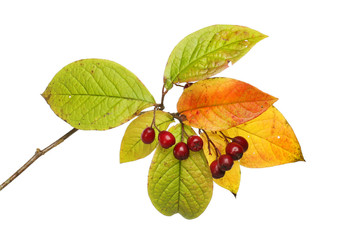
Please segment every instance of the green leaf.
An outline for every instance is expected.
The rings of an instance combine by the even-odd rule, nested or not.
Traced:
[[[148,178],[148,193],[151,200],[156,209],[165,215],[170,216],[176,213],[180,213],[184,218],[191,219],[198,217],[206,208],[211,200],[213,189],[213,181],[207,161],[203,151],[195,152],[191,151],[188,159],[184,160],[177,160],[173,155],[173,148],[165,149],[159,145],[156,150],[150,168]],[[175,137],[178,143],[181,139],[181,125],[179,124],[169,130]],[[188,126],[184,126],[185,131],[189,136],[195,134],[193,130]]]
[[[170,56],[167,63],[164,74],[164,78],[165,86],[168,90],[172,88],[173,83],[195,81],[205,79],[214,75],[222,71],[227,68],[229,63],[234,64],[243,56],[258,42],[268,36],[247,27],[232,25],[214,25],[202,29],[191,34],[186,37],[175,47]]]
[[[156,134],[154,142],[150,144],[146,144],[141,141],[141,135],[144,129],[151,126],[153,119],[154,113],[152,110],[141,115],[134,120],[130,123],[126,130],[121,144],[120,155],[120,163],[128,162],[140,159],[145,157],[151,153],[155,149],[158,142],[158,131],[156,130]],[[161,130],[166,130],[171,123],[174,122],[173,116],[168,113],[161,111],[156,111],[156,119],[155,123],[157,127]]]
[[[86,130],[104,130],[116,127],[136,116],[142,110],[155,104],[154,98],[136,76],[124,67],[112,61],[100,59],[86,59],[74,62],[66,66],[58,72],[49,84],[47,88],[42,95],[56,114],[75,128]]]

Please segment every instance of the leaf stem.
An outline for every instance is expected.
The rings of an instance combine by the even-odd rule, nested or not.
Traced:
[[[171,115],[181,123],[186,120],[186,117],[183,115],[178,114],[180,113],[168,113]]]
[[[165,106],[164,105],[164,100],[165,96],[169,90],[167,89],[165,89],[165,84],[163,84],[162,91],[162,93],[161,102],[159,106],[159,110],[164,110]]]
[[[0,185],[0,191],[3,189],[15,179],[33,163],[40,157],[53,148],[57,146],[69,137],[79,129],[74,128],[67,133],[51,144],[47,147],[42,150],[41,151],[38,147],[36,150],[35,154],[20,168],[11,176],[4,182]]]

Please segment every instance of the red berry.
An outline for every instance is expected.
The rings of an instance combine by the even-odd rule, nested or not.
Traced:
[[[144,129],[141,135],[141,139],[145,144],[149,144],[153,142],[155,138],[155,132],[153,128],[149,127],[148,127]]]
[[[193,135],[188,138],[187,143],[189,149],[196,152],[196,151],[200,151],[202,149],[203,145],[203,141],[200,137],[196,135]]]
[[[235,142],[230,142],[232,143],[228,143],[226,147],[226,154],[230,155],[231,156],[233,160],[238,160],[242,157],[243,153],[243,151],[242,146]]]
[[[233,165],[234,161],[231,156],[226,154],[227,155],[221,155],[218,160],[218,164],[220,169],[224,171],[227,171],[231,169]]]
[[[180,142],[176,144],[173,150],[174,157],[179,160],[184,160],[188,158],[189,156],[189,150],[187,144],[184,143],[184,142]]]
[[[220,169],[218,165],[218,161],[216,160],[215,160],[211,163],[210,168],[212,175],[213,178],[216,179],[222,178],[225,174],[225,172]]]
[[[158,138],[159,142],[162,147],[167,149],[175,144],[175,138],[172,133],[171,133],[167,131],[161,131],[158,136]]]
[[[243,150],[243,152],[246,152],[248,148],[248,144],[247,140],[244,137],[238,136],[234,137],[232,140],[232,142],[235,142],[242,146]]]

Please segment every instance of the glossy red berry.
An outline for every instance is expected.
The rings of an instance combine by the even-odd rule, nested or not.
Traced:
[[[180,142],[176,144],[173,150],[174,157],[179,160],[184,160],[188,158],[189,156],[189,150],[187,144],[184,143],[184,142]]]
[[[233,138],[232,141],[233,142],[235,142],[241,145],[243,149],[243,152],[246,152],[248,148],[248,143],[246,139],[244,137],[240,136],[237,136]]]
[[[193,135],[188,138],[187,143],[189,149],[195,152],[201,150],[203,146],[203,141],[200,137],[196,135]]]
[[[212,175],[213,178],[216,179],[222,178],[225,174],[226,173],[222,170],[220,168],[218,164],[218,161],[216,160],[211,163],[210,168]]]
[[[226,155],[221,155],[218,160],[218,164],[220,169],[223,171],[227,171],[231,169],[233,165],[234,161],[230,155],[224,154]]]
[[[155,132],[153,128],[149,127],[148,127],[144,129],[141,135],[141,139],[145,144],[149,144],[153,142],[155,138]]]
[[[171,133],[167,131],[161,131],[158,136],[159,143],[162,147],[167,149],[175,144],[175,138],[172,133]]]
[[[243,153],[243,151],[242,146],[235,142],[230,142],[232,143],[228,143],[226,147],[226,154],[230,155],[231,156],[233,160],[238,160],[242,157]]]

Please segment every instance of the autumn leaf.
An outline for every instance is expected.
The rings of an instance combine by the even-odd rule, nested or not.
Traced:
[[[155,101],[153,97],[140,80],[131,72],[121,65],[111,61],[102,59],[84,59],[69,64],[59,71],[54,77],[42,95],[56,115],[63,119],[73,127],[78,129],[87,130],[105,130],[116,127],[138,115],[145,108],[155,105]]]
[[[120,163],[130,162],[136,160],[143,158],[147,156],[155,149],[158,142],[158,131],[155,131],[155,137],[154,141],[150,144],[146,144],[141,141],[141,135],[143,131],[146,127],[150,127],[153,120],[154,111],[150,111],[141,115],[132,121],[128,126],[124,134],[121,145],[120,152]],[[155,118],[155,123],[159,130],[166,130],[171,123],[174,122],[172,115],[168,113],[161,111],[156,111]]]
[[[165,149],[158,145],[149,170],[148,181],[148,194],[153,204],[158,211],[165,215],[170,216],[176,213],[180,213],[184,218],[191,219],[198,217],[207,207],[211,199],[213,191],[213,185],[211,173],[205,157],[202,151],[196,152],[191,152],[188,158],[184,160],[177,160],[173,154],[173,148]],[[181,138],[181,123],[168,130],[176,137],[176,142],[180,142]],[[183,126],[188,136],[195,135],[194,131],[189,126]]]
[[[239,188],[241,176],[240,166],[239,161],[234,161],[234,163],[231,170],[227,171],[223,177],[219,179],[213,179],[213,181],[222,187],[228,190],[235,195],[237,194]],[[203,133],[200,135],[204,143],[203,150],[206,157],[208,161],[209,165],[216,159],[216,151],[212,145],[208,141],[207,136]],[[212,132],[207,132],[209,137],[222,154],[225,154],[225,150],[227,142],[225,141],[224,137]]]
[[[281,113],[273,106],[258,117],[246,123],[227,130],[221,131],[226,135],[231,137],[240,136],[246,138],[249,144],[249,148],[244,154],[240,162],[241,165],[246,167],[255,168],[269,167],[289,163],[300,161],[305,161],[298,141],[295,134],[290,125]]]
[[[199,30],[189,35],[179,42],[172,52],[167,63],[164,74],[164,80],[166,89],[171,89],[174,83],[196,81],[208,78],[222,71],[228,67],[230,63],[233,64],[246,54],[255,44],[268,36],[257,31],[244,26],[230,25],[213,25]]]
[[[211,131],[219,131],[233,127],[249,121],[258,116],[269,108],[273,103],[277,101],[277,98],[263,92],[249,84],[244,82],[229,78],[212,78],[200,81],[185,89],[178,102],[177,107],[178,112],[186,117],[184,123],[193,127]]]
[[[226,172],[225,177],[213,180],[222,187],[229,190],[235,195],[238,191],[240,180],[240,165],[252,168],[256,168],[269,167],[289,163],[300,161],[304,161],[300,146],[296,137],[290,125],[279,111],[272,105],[268,110],[256,118],[246,123],[226,130],[221,131],[225,136],[233,138],[237,136],[241,136],[247,139],[249,146],[247,150],[239,161],[235,161],[231,170]],[[223,135],[219,132],[206,131],[210,139],[223,155],[224,154],[227,143]],[[201,135],[204,143],[203,151],[210,165],[216,158],[216,153],[214,147],[208,141],[206,136],[203,132]]]

